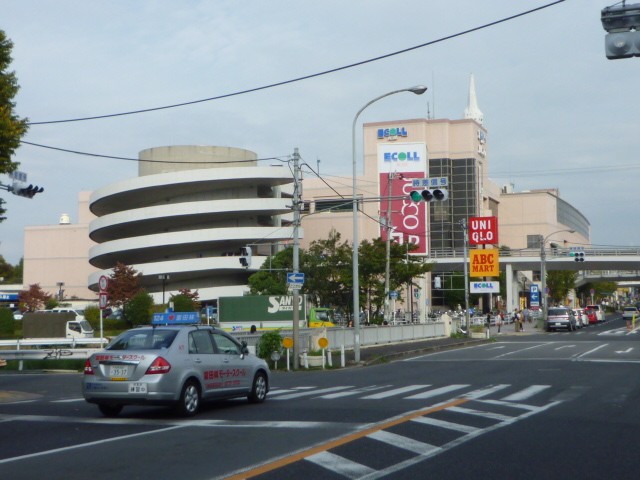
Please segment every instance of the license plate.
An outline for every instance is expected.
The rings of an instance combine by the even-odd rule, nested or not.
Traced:
[[[128,377],[128,366],[110,366],[109,369],[109,376],[113,378],[124,378]]]
[[[129,383],[128,389],[129,393],[140,394],[146,394],[147,392],[147,384],[142,382],[131,382],[133,383]]]
[[[555,326],[562,326],[563,324],[564,323],[557,322],[556,321]]]

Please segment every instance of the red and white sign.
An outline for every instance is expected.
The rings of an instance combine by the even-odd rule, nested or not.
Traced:
[[[380,201],[380,214],[382,218],[387,218],[387,210],[390,205],[392,230],[390,235],[392,240],[402,244],[408,242],[416,245],[417,249],[409,253],[423,255],[428,253],[428,243],[426,234],[428,205],[426,202],[413,202],[409,197],[410,192],[415,189],[412,185],[412,179],[426,177],[427,161],[426,145],[422,143],[393,143],[393,144],[378,144],[378,165]],[[383,225],[381,229],[381,238],[386,240],[387,234],[387,228]],[[388,196],[393,197],[389,203]],[[388,180],[391,173],[392,179]]]
[[[108,297],[107,293],[103,292],[100,292],[99,295],[99,307],[100,309],[104,309],[107,307]]]
[[[99,279],[99,286],[100,292],[106,292],[106,291],[108,284],[108,279],[105,275],[101,275]]]
[[[498,245],[498,219],[494,216],[490,216],[488,217],[470,217],[468,226],[469,234],[469,244],[474,245],[485,245],[487,244]]]

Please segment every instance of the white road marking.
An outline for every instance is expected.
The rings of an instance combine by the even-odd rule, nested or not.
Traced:
[[[384,388],[388,388],[392,385],[380,386],[373,385],[373,386],[364,387],[353,390],[346,391],[328,394],[317,397],[317,398],[330,399],[340,398],[359,394],[367,392]]]
[[[355,388],[352,386],[339,386],[335,387],[331,387],[323,389],[317,390],[309,390],[301,392],[286,394],[275,398],[272,400],[286,400],[295,398],[299,398],[305,396],[309,396],[338,391],[341,390],[345,390],[351,388]]]
[[[407,392],[416,390],[431,387],[427,384],[425,385],[412,385],[391,390],[363,397],[362,398],[367,400],[387,398],[393,396],[402,394]]]
[[[570,345],[563,345],[559,347],[555,348],[556,351],[567,348],[574,348],[577,346],[574,344]]]
[[[631,347],[626,350],[622,351],[617,351],[614,353],[621,354],[630,353],[633,349],[633,347]]]
[[[374,473],[374,469],[334,454],[327,451],[325,451],[306,458],[305,460],[318,465],[332,472],[335,472],[351,479],[356,479]]]
[[[389,432],[385,430],[379,430],[367,436],[368,437],[396,447],[398,447],[421,455],[440,450],[440,447],[416,440],[400,435]]]
[[[463,396],[464,398],[477,399],[494,393],[505,388],[511,386],[507,384],[499,384],[497,385],[490,386],[483,389],[479,389],[468,393]]]
[[[424,399],[429,398],[446,393],[447,393],[467,387],[471,386],[467,384],[461,384],[455,385],[456,384],[438,388],[406,397],[404,398],[409,400],[418,399]]]
[[[480,430],[479,428],[471,426],[450,422],[429,417],[418,417],[411,420],[413,422],[434,426],[452,430],[464,433],[474,433]]]
[[[446,410],[471,415],[478,416],[499,421],[507,421],[512,419],[513,417],[496,413],[490,412],[486,412],[478,410],[471,409],[464,407],[451,407]]]
[[[520,391],[503,398],[501,400],[509,402],[514,401],[520,401],[525,400],[551,387],[550,385],[532,385]]]

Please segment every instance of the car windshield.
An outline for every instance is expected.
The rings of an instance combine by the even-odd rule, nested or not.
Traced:
[[[109,350],[157,350],[163,348],[167,348],[171,345],[177,334],[177,330],[144,329],[146,330],[130,330],[117,337],[106,349]]]

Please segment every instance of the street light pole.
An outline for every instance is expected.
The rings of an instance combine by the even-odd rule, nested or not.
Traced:
[[[547,316],[548,306],[548,302],[546,280],[546,253],[545,246],[548,239],[553,235],[560,233],[566,232],[571,233],[575,233],[575,230],[568,229],[560,230],[551,233],[545,237],[543,239],[540,246],[541,270],[541,278],[542,300],[542,317],[544,322]]]
[[[359,266],[358,261],[359,239],[357,193],[357,173],[356,150],[356,124],[359,116],[368,106],[385,97],[402,92],[411,92],[420,95],[426,91],[428,87],[422,86],[417,86],[413,87],[392,91],[377,97],[371,100],[362,107],[356,114],[353,120],[352,129],[352,157],[353,177],[352,184],[353,218],[353,246],[352,251],[353,297],[353,309],[354,341],[354,354],[356,363],[360,363],[360,323],[359,312],[360,308],[359,301]]]
[[[157,276],[162,282],[162,303],[164,306],[165,302],[165,291],[166,281],[171,277],[167,274],[161,274]]]

